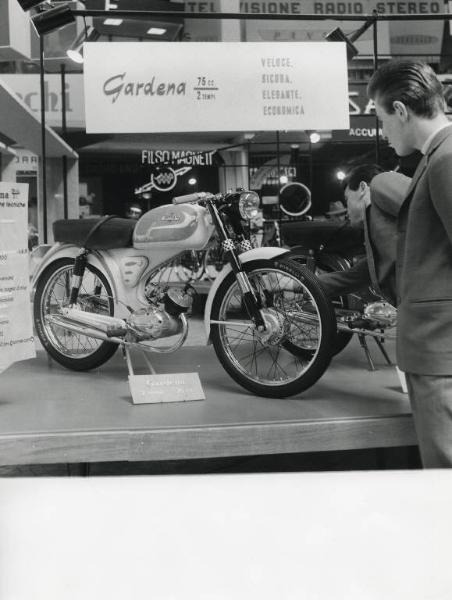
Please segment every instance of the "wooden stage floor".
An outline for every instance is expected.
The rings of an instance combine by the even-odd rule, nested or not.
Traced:
[[[179,403],[133,405],[129,391],[126,365],[119,352],[105,365],[96,371],[87,373],[71,372],[48,360],[41,350],[35,359],[14,364],[0,376],[0,465],[168,460],[377,448],[414,445],[416,441],[408,399],[402,392],[395,368],[386,366],[375,344],[370,339],[369,344],[378,370],[371,373],[356,339],[346,350],[333,360],[327,372],[316,385],[302,395],[283,400],[261,398],[248,394],[226,374],[217,360],[212,347],[200,346],[185,347],[172,355],[156,355],[152,361],[158,373],[199,371],[207,400]],[[388,345],[389,355],[394,356],[393,346]]]

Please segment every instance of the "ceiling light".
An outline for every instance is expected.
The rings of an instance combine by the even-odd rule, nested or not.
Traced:
[[[336,178],[340,181],[343,181],[345,179],[346,175],[342,170],[337,170],[335,176],[336,174]]]
[[[84,62],[83,51],[83,46],[85,42],[95,42],[100,37],[100,33],[92,26],[88,26],[85,31],[84,29],[75,40],[71,46],[66,52],[67,56],[72,60],[77,63],[81,64]]]
[[[31,18],[39,36],[45,34],[57,29],[59,29],[72,22],[75,22],[75,18],[69,6],[65,4],[40,13]]]
[[[46,0],[18,0],[19,5],[21,6],[22,10],[27,11],[28,11],[42,3]]]
[[[190,178],[188,182],[189,185],[195,185],[197,182],[196,178]]]
[[[315,144],[319,142],[321,138],[320,134],[318,132],[314,132],[310,134],[310,142],[313,144]]]
[[[123,23],[123,19],[117,18],[108,18],[104,20],[103,24],[107,26],[119,26]]]
[[[152,35],[163,35],[167,30],[162,28],[152,27],[147,31],[147,34]]]

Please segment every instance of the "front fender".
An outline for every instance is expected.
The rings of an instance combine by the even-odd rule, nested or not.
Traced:
[[[32,278],[30,286],[32,300],[33,300],[38,280],[47,267],[61,258],[68,258],[75,259],[80,251],[80,247],[70,244],[56,243],[45,253],[41,261],[35,271]],[[118,273],[114,274],[114,265],[110,264],[112,261],[107,259],[101,252],[91,251],[88,257],[88,263],[92,265],[104,273],[108,280],[112,289],[114,298],[118,299],[118,290],[115,281],[118,281]]]
[[[232,267],[228,264],[226,264],[216,277],[209,291],[205,306],[204,321],[207,343],[210,343],[210,326],[211,312],[214,298],[221,284],[224,280],[232,271]],[[270,260],[278,256],[285,254],[290,254],[289,250],[278,247],[264,247],[260,248],[255,248],[240,254],[240,260],[242,264],[255,260]]]

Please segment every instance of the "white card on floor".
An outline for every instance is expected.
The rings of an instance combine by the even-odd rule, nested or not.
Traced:
[[[132,396],[133,404],[175,402],[182,402],[196,400],[205,400],[205,395],[199,377],[198,373],[175,373],[171,374],[129,375],[129,385]]]
[[[406,394],[408,393],[408,391],[406,381],[405,373],[398,369],[397,365],[396,367],[396,371],[399,378],[400,383],[402,388],[402,392]]]

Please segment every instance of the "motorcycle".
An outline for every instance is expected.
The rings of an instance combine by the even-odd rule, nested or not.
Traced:
[[[95,369],[110,359],[118,347],[122,348],[129,365],[128,352],[135,348],[145,352],[171,353],[181,347],[187,338],[189,323],[187,317],[193,298],[193,289],[190,283],[169,277],[173,266],[187,250],[203,250],[215,231],[222,245],[227,262],[212,283],[206,300],[204,319],[207,338],[224,368],[237,383],[247,390],[261,396],[282,398],[304,391],[319,379],[329,364],[331,341],[336,334],[336,322],[331,305],[312,273],[290,260],[289,252],[282,248],[252,248],[246,234],[246,221],[257,213],[260,199],[255,192],[239,190],[225,194],[195,193],[174,198],[173,203],[155,208],[145,213],[138,221],[109,216],[98,219],[56,221],[53,226],[55,243],[45,255],[32,280],[34,295],[34,319],[37,333],[44,348],[53,359],[65,367],[77,371]]]
[[[317,275],[330,272],[348,270],[359,260],[365,257],[363,232],[352,227],[346,218],[346,210],[327,213],[326,218],[319,220],[308,219],[306,214],[311,205],[311,197],[308,189],[295,181],[281,188],[279,199],[282,213],[292,218],[280,221],[279,230],[283,245],[291,250],[291,259],[304,266]],[[345,295],[332,299],[337,321],[337,334],[331,350],[334,356],[342,351],[356,334],[365,353],[371,370],[375,369],[366,341],[366,335],[374,338],[387,363],[392,364],[383,345],[385,339],[394,338],[394,328],[396,324],[396,309],[389,304],[372,288],[357,293]]]

